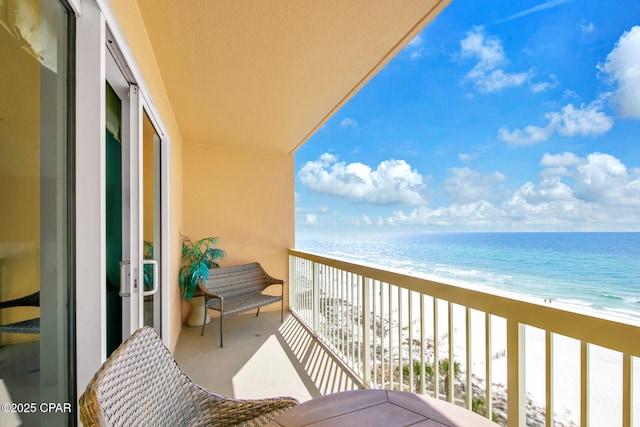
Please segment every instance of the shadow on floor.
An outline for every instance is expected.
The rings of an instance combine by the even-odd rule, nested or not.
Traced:
[[[360,388],[359,384],[347,370],[343,369],[315,338],[291,315],[287,315],[281,324],[279,312],[266,312],[257,317],[253,314],[234,316],[224,320],[224,348],[219,348],[219,319],[214,318],[205,328],[204,337],[200,336],[201,327],[184,326],[179,337],[174,356],[181,368],[198,384],[216,393],[237,398],[257,398],[277,396],[291,396],[303,401],[326,394]]]

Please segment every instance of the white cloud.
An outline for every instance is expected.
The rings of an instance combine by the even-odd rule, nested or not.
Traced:
[[[466,168],[453,168],[449,169],[449,175],[445,183],[445,192],[454,202],[465,203],[492,198],[492,194],[497,184],[504,182],[505,178],[503,174],[496,172],[487,175],[483,175],[476,171]]]
[[[572,1],[573,0],[551,0],[542,3],[538,5],[522,11],[514,14],[505,19],[497,22],[500,23],[507,22],[530,14],[559,6],[565,3]]]
[[[552,132],[552,128],[548,127],[543,128],[531,125],[527,125],[523,130],[517,129],[510,131],[506,128],[500,128],[498,131],[498,137],[499,139],[512,145],[517,145],[521,146],[534,144],[545,141],[547,140]]]
[[[553,155],[548,153],[544,154],[539,164],[546,167],[559,167],[576,166],[583,163],[583,159],[580,158],[573,153],[569,152],[563,152],[565,153]]]
[[[340,122],[340,126],[343,128],[354,128],[358,127],[358,123],[352,118],[348,118],[350,117],[344,119]]]
[[[408,44],[409,47],[414,47],[414,48],[422,46],[424,43],[424,39],[419,35],[418,35],[412,39]]]
[[[575,191],[577,197],[587,202],[595,202],[603,205],[616,206],[640,206],[640,175],[637,170],[629,172],[624,164],[618,159],[608,154],[598,153],[592,153],[587,157],[587,161],[577,167],[575,176],[576,180]]]
[[[567,136],[571,137],[576,135],[585,136],[598,136],[610,130],[614,123],[613,119],[600,110],[602,107],[602,101],[598,100],[586,105],[583,104],[577,108],[572,104],[568,104],[558,112],[551,112],[544,114],[549,123],[544,127],[540,127],[531,125],[525,127],[524,130],[516,129],[511,131],[503,127],[498,130],[498,138],[503,141],[513,145],[529,145],[546,141],[555,132],[563,136]]]
[[[422,195],[425,188],[422,176],[405,161],[392,159],[381,162],[374,171],[366,164],[338,162],[337,157],[325,152],[317,161],[308,161],[301,169],[298,174],[300,181],[311,190],[321,193],[345,198],[354,202],[378,204],[399,204],[420,205],[426,203]]]
[[[384,225],[384,221],[381,217],[373,218],[372,218],[365,214],[363,214],[361,224],[367,226],[375,226],[380,227]]]
[[[545,168],[541,173],[541,177],[553,177],[570,176],[572,173],[571,168],[583,163],[587,160],[581,158],[570,152],[563,152],[565,153],[552,155],[548,153],[544,154],[539,164]]]
[[[312,213],[309,213],[305,215],[305,224],[308,225],[316,225],[317,223],[317,215]]]
[[[575,91],[569,89],[565,89],[563,92],[563,99],[579,99],[579,97]]]
[[[584,34],[589,34],[595,31],[596,28],[593,22],[588,22],[590,23],[586,25],[582,24],[581,23],[580,27]]]
[[[556,75],[554,74],[550,74],[549,77],[550,81],[544,82],[533,83],[531,84],[531,88],[534,93],[538,93],[546,91],[554,88],[558,86],[558,80]]]
[[[463,153],[459,153],[458,156],[457,156],[460,161],[465,162],[469,162],[478,158],[479,157],[478,154]]]
[[[486,227],[495,225],[497,223],[504,223],[505,218],[499,219],[504,216],[500,209],[486,201],[479,201],[466,204],[453,204],[447,207],[442,207],[435,209],[430,209],[426,207],[419,207],[406,214],[401,210],[393,212],[392,216],[386,218],[386,223],[393,226],[410,225],[425,225],[446,227],[463,225],[467,227]]]
[[[624,117],[640,119],[640,26],[635,26],[629,31],[624,33],[620,38],[613,49],[607,56],[604,64],[598,64],[599,70],[605,72],[613,81],[617,82],[618,87],[612,97],[612,101],[616,106],[619,113]]]
[[[510,87],[520,86],[529,81],[535,74],[532,69],[526,72],[516,73],[507,73],[500,67],[508,63],[501,42],[498,38],[485,35],[484,27],[476,26],[466,36],[461,42],[461,56],[464,58],[475,58],[477,62],[473,69],[466,74],[464,81],[471,81],[475,86],[477,90],[483,93],[488,93],[497,92],[505,88]]]
[[[640,172],[636,170],[629,171],[621,161],[612,155],[596,152],[589,155],[585,158],[581,158],[570,152],[566,152],[561,154],[553,155],[545,153],[540,162],[541,166],[551,167],[547,170],[546,177],[537,189],[543,190],[548,187],[548,183],[553,183],[556,187],[563,186],[563,194],[569,194],[566,190],[568,186],[560,181],[562,176],[570,176],[575,182],[570,194],[577,200],[587,203],[594,203],[600,206],[635,206],[640,205]],[[554,197],[555,200],[566,200],[566,198]]]
[[[415,38],[410,41],[406,47],[407,52],[408,52],[411,59],[416,59],[422,57],[424,52],[424,39],[418,34]]]
[[[545,202],[568,201],[573,201],[575,198],[572,189],[566,184],[562,182],[559,177],[555,176],[554,177],[544,178],[538,186],[528,182],[518,189],[511,200],[521,199],[530,204],[539,204]]]
[[[556,112],[548,113],[545,117],[550,120],[549,125],[553,127],[557,132],[564,136],[573,136],[577,135],[586,136],[596,136],[604,133],[611,129],[613,125],[613,119],[601,111],[597,111],[601,108],[600,102],[597,101],[586,106],[582,104],[578,109],[571,104],[566,105],[561,112]]]
[[[450,205],[437,208],[419,207],[408,213],[398,210],[385,219],[387,224],[396,226],[407,225],[422,225],[447,228],[470,229],[570,230],[588,230],[637,229],[638,211],[640,204],[640,167],[630,170],[618,159],[608,154],[593,153],[584,158],[566,152],[559,154],[544,154],[540,162],[541,167],[550,167],[539,183],[527,182],[501,202],[489,202],[490,193],[480,200],[461,199]],[[565,171],[555,175],[549,171]]]

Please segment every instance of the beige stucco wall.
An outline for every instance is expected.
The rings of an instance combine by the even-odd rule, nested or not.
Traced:
[[[260,262],[267,272],[275,277],[288,280],[288,262],[287,249],[294,246],[294,159],[292,155],[261,152],[185,143],[183,148],[184,164],[184,224],[183,233],[193,239],[214,236],[222,237],[222,248],[227,251],[227,258],[220,263],[224,266],[256,261]],[[279,309],[278,305],[265,308],[269,310]]]
[[[165,126],[170,139],[170,199],[171,203],[170,214],[170,231],[171,253],[170,278],[175,277],[177,281],[181,252],[180,243],[180,230],[183,222],[182,211],[182,157],[183,143],[180,131],[149,41],[136,2],[128,0],[111,0],[110,2],[144,79],[156,108]],[[178,284],[170,287],[170,301],[171,348],[174,349],[182,325],[181,316],[181,299]]]

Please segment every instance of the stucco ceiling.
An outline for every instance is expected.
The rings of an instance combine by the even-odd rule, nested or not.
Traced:
[[[182,135],[185,142],[216,145],[291,154],[305,141],[448,4],[449,0],[147,0],[138,0],[138,6]]]

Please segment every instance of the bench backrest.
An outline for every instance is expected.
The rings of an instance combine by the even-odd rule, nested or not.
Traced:
[[[259,263],[256,262],[247,264],[210,269],[206,284],[206,288],[212,292],[225,297],[232,297],[254,293],[260,293],[269,286],[274,283],[274,279],[266,273]]]

